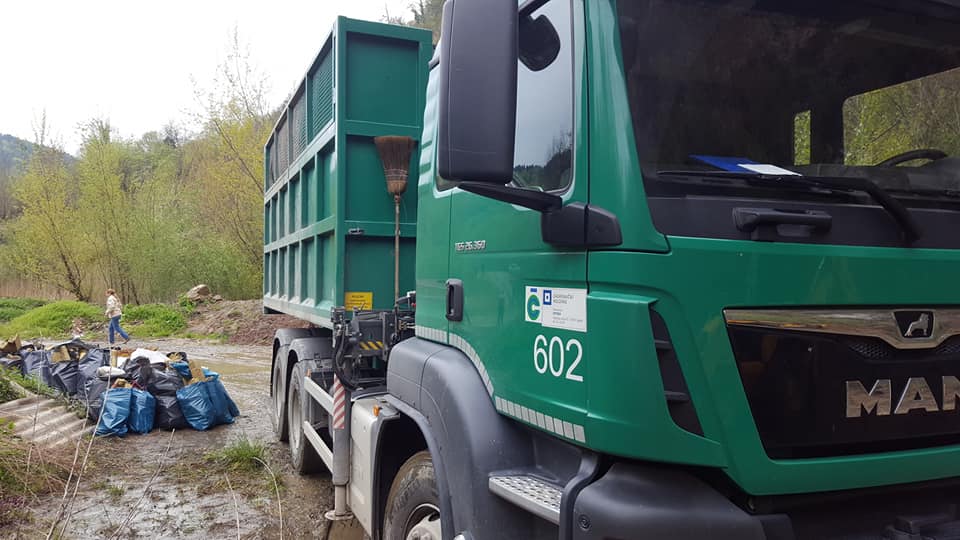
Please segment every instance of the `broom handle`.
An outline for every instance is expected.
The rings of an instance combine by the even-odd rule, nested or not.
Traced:
[[[394,270],[395,292],[394,296],[395,300],[399,298],[399,255],[400,233],[400,195],[394,195],[395,207],[395,266]]]

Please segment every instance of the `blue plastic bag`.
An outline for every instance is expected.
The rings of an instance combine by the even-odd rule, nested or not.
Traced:
[[[216,414],[208,393],[204,385],[207,383],[196,383],[180,389],[176,392],[177,400],[180,406],[181,411],[190,426],[197,430],[204,431],[216,425]]]
[[[168,365],[178,372],[182,377],[188,381],[192,378],[192,373],[191,373],[187,362],[175,362]],[[203,372],[206,377],[219,378],[219,374],[206,368],[202,368]]]
[[[235,414],[239,414],[237,407],[217,377],[212,380],[196,383],[177,390],[177,399],[181,410],[188,423],[196,430],[206,430],[217,425],[233,423]]]
[[[130,431],[142,434],[149,433],[153,428],[155,416],[156,404],[156,399],[150,393],[137,389],[132,389],[129,417],[127,423]]]
[[[215,420],[215,425],[234,423],[234,417],[231,410],[236,410],[236,406],[228,396],[225,389],[219,379],[214,379],[210,381],[199,383],[198,384],[203,386],[209,396],[213,409]]]
[[[103,405],[100,420],[96,432],[96,436],[114,435],[122,437],[127,433],[128,429],[127,424],[131,409],[132,389],[128,388],[114,388],[106,391],[103,397]]]
[[[227,409],[231,416],[236,417],[240,415],[239,410],[237,406],[227,392],[221,380],[217,376],[212,382],[212,383],[222,395],[227,405]]]

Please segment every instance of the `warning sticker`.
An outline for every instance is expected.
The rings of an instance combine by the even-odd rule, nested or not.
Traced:
[[[373,309],[373,292],[346,292],[345,294],[344,305],[345,309],[350,311],[367,310]]]
[[[587,331],[586,299],[587,295],[586,289],[552,288],[547,288],[535,286],[525,286],[524,315],[525,321],[541,325],[545,327],[563,329],[583,332]]]

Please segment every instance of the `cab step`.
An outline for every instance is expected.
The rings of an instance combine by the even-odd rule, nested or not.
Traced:
[[[488,485],[491,492],[512,503],[554,524],[559,524],[562,488],[545,480],[529,474],[501,474],[491,476]]]

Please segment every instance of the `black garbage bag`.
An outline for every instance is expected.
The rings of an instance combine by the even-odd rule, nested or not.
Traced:
[[[97,377],[97,370],[101,367],[109,365],[110,359],[110,351],[107,349],[101,349],[95,348],[89,350],[85,356],[79,360],[78,365],[80,373],[80,381],[79,385],[84,385],[89,380]]]
[[[34,377],[45,385],[50,385],[51,371],[51,355],[50,351],[42,350],[24,350],[21,355],[22,362],[21,369],[22,374],[26,377]]]
[[[183,379],[177,371],[173,370],[169,370],[161,371],[154,368],[151,378],[145,386],[148,392],[156,396],[176,396],[176,392],[185,385]]]
[[[91,421],[96,422],[98,419],[103,406],[102,397],[104,393],[114,381],[112,380],[105,380],[95,377],[86,381],[81,398],[84,402],[87,416]]]
[[[22,360],[19,354],[11,354],[9,355],[0,355],[0,368],[3,368],[12,370],[21,371],[22,369]]]
[[[155,427],[166,430],[181,429],[187,428],[189,425],[179,405],[175,392],[173,395],[156,395]]]
[[[72,397],[76,395],[80,381],[80,374],[77,360],[67,360],[58,362],[51,362],[50,367],[50,386],[64,395]]]
[[[136,358],[128,358],[121,367],[126,374],[125,377],[128,381],[133,380],[139,377],[141,364],[137,361],[145,357],[138,357]]]

